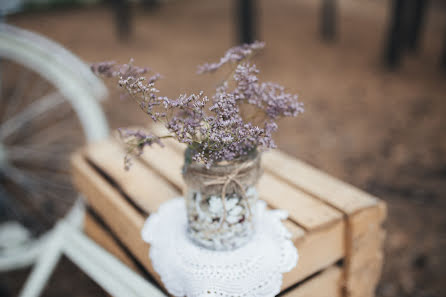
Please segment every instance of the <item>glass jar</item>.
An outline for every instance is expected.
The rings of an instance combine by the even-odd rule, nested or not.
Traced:
[[[185,162],[183,170],[183,177],[187,185],[186,198],[185,196],[188,221],[188,235],[193,241],[201,246],[214,250],[231,250],[239,247],[248,242],[255,232],[256,203],[258,199],[258,195],[255,186],[261,174],[260,161],[260,154],[256,151],[241,159],[228,162],[219,162],[207,169],[206,166],[191,159],[191,151],[187,149],[185,155]]]

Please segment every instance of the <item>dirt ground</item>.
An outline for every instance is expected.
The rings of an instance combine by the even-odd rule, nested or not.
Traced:
[[[257,59],[263,78],[276,81],[299,93],[306,106],[306,113],[299,118],[283,121],[276,139],[281,149],[337,177],[355,185],[387,201],[389,208],[389,215],[386,226],[388,233],[385,245],[386,259],[383,275],[376,295],[382,297],[446,297],[446,199],[446,116],[446,76],[438,66],[446,25],[444,19],[445,9],[434,3],[430,9],[419,54],[406,56],[400,70],[390,73],[381,67],[381,58],[387,23],[387,1],[341,1],[338,40],[332,44],[323,43],[318,36],[319,1],[264,0],[259,3],[259,37],[267,43],[266,51]],[[111,11],[106,6],[97,6],[18,15],[9,19],[9,23],[41,33],[59,42],[87,61],[116,60],[124,63],[132,56],[137,64],[148,65],[166,76],[159,86],[167,96],[202,89],[210,91],[218,79],[195,76],[196,65],[208,61],[213,61],[235,42],[234,19],[232,1],[189,0],[168,2],[155,11],[147,11],[134,6],[133,34],[127,43],[120,43],[115,36]],[[101,296],[105,294],[67,260],[60,266],[44,296],[60,296],[70,292],[70,296]],[[133,104],[115,99],[111,99],[104,105],[112,127],[149,123]],[[0,275],[0,296],[15,296],[26,272],[17,272]]]

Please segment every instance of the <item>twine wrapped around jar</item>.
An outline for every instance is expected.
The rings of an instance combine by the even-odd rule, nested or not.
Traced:
[[[254,232],[255,207],[258,196],[254,186],[261,175],[260,160],[260,154],[256,151],[239,160],[228,162],[219,162],[208,169],[202,164],[192,161],[187,157],[190,152],[186,151],[186,159],[183,173],[183,177],[187,185],[186,203],[188,219],[188,233],[193,240],[202,246],[216,250],[228,250],[236,248],[247,242],[252,236]]]

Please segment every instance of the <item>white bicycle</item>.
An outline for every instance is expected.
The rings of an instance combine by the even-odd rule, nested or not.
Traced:
[[[0,269],[24,266],[31,264],[39,253],[40,239],[71,207],[78,196],[71,186],[68,169],[68,158],[71,151],[81,146],[83,142],[99,140],[108,135],[107,123],[98,101],[106,96],[106,90],[103,84],[94,76],[86,65],[62,47],[38,35],[1,23],[0,28],[0,190],[0,208],[2,212],[0,218],[3,222],[0,232]]]
[[[28,297],[39,295],[49,278],[61,255],[65,254],[69,258],[113,296],[141,296],[148,293],[152,296],[164,295],[82,234],[80,230],[83,214],[82,203],[71,184],[68,170],[70,153],[87,141],[96,141],[108,137],[108,125],[99,103],[107,93],[104,84],[92,74],[88,66],[61,46],[39,35],[5,24],[0,24],[0,272],[35,265],[20,295]]]

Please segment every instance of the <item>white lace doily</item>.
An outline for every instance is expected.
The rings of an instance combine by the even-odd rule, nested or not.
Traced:
[[[280,221],[287,218],[287,212],[279,210],[266,210],[266,205],[262,200],[257,203],[258,218],[256,225],[257,232],[249,243],[233,251],[213,251],[198,246],[189,239],[186,233],[187,222],[184,198],[176,198],[161,205],[157,213],[152,214],[146,221],[142,231],[142,238],[151,245],[150,252],[150,258],[155,271],[160,275],[161,279],[169,293],[175,296],[185,296],[189,297],[214,296],[232,297],[241,296],[271,297],[279,294],[282,281],[282,273],[290,271],[297,264],[298,256],[297,250],[290,239],[291,235]]]

